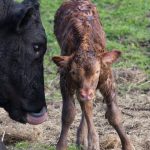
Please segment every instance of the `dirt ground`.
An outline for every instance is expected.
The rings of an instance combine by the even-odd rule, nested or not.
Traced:
[[[118,86],[118,100],[119,106],[122,112],[123,118],[123,123],[127,133],[132,141],[134,146],[135,146],[135,150],[150,150],[150,82],[145,74],[137,69],[133,68],[132,69],[122,70],[124,69],[114,70]],[[24,140],[34,143],[39,143],[51,145],[56,145],[60,133],[61,125],[61,110],[62,106],[61,101],[58,102],[48,102],[48,109],[49,117],[47,121],[41,125],[35,126],[28,125],[23,125],[15,122],[10,119],[7,114],[3,109],[0,109],[0,135],[2,136],[3,132],[5,132],[4,140],[7,145],[11,145],[17,142]],[[105,109],[106,107],[100,94],[97,92],[97,98],[94,104],[94,115],[95,125],[100,137],[101,150],[120,150],[120,142],[117,135],[115,131],[109,124],[105,118]],[[75,140],[78,124],[79,126],[81,111],[77,101],[76,103],[77,115],[72,125],[69,133],[68,140],[70,144],[75,144],[76,138]],[[139,88],[142,84],[146,84],[149,86],[143,89]]]

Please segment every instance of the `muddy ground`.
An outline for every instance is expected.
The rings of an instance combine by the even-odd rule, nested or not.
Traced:
[[[135,146],[135,150],[150,150],[150,82],[145,74],[141,71],[135,68],[131,68],[133,69],[129,69],[123,70],[124,69],[114,70],[118,86],[118,103],[123,115],[123,123],[127,133],[132,141],[134,146]],[[53,101],[48,103],[48,109],[49,117],[47,121],[41,125],[35,126],[28,125],[23,125],[15,122],[10,119],[7,114],[3,109],[0,109],[0,134],[1,136],[5,130],[4,140],[9,149],[13,149],[13,144],[20,141],[28,141],[32,143],[37,143],[51,145],[55,145],[58,139],[61,127],[61,109],[62,107],[61,100],[57,102]],[[103,104],[103,100],[100,94],[97,92],[97,98],[94,104],[94,115],[95,125],[99,134],[100,140],[101,150],[109,150],[107,149],[116,150],[120,150],[120,142],[117,135],[115,131],[109,124],[105,118],[105,104]],[[79,124],[81,111],[77,101],[76,104],[77,114],[74,122],[71,127],[68,138],[69,144],[75,144],[76,131]]]

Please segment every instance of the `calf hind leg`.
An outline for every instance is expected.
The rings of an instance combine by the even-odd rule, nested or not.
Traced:
[[[99,143],[99,137],[96,131],[93,120],[93,102],[91,101],[86,101],[88,102],[84,102],[80,103],[82,111],[82,112],[84,115],[86,119],[88,132],[87,131],[88,135],[88,148],[85,150],[100,150]]]

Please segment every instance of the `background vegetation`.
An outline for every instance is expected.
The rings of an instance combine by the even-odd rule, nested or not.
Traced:
[[[127,0],[93,0],[94,4],[95,3],[100,14],[100,18],[101,18],[107,38],[107,47],[109,50],[114,49],[118,49],[123,52],[122,59],[119,64],[116,65],[119,67],[131,67],[135,66],[145,70],[145,71],[149,71],[150,62],[148,58],[149,56],[148,51],[150,47],[146,47],[150,40],[150,7],[149,0],[131,0],[133,1]],[[57,42],[53,33],[53,21],[55,12],[62,2],[62,0],[55,0],[51,1],[47,0],[41,0],[41,11],[43,23],[46,30],[47,35],[48,39],[48,50],[45,63],[48,64],[48,59],[55,55],[60,53],[60,50],[58,46]]]

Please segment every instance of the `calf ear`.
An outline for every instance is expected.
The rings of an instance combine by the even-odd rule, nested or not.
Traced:
[[[34,11],[34,7],[32,6],[23,5],[19,8],[16,8],[15,13],[14,11],[13,22],[15,23],[15,27],[17,32],[21,32],[23,29],[29,22],[32,16]]]
[[[121,55],[121,52],[117,50],[114,50],[110,52],[104,52],[101,56],[102,60],[104,64],[111,64],[115,62]]]
[[[72,56],[54,56],[52,59],[55,64],[60,67],[64,67],[63,68],[67,67],[69,63],[72,59]]]

